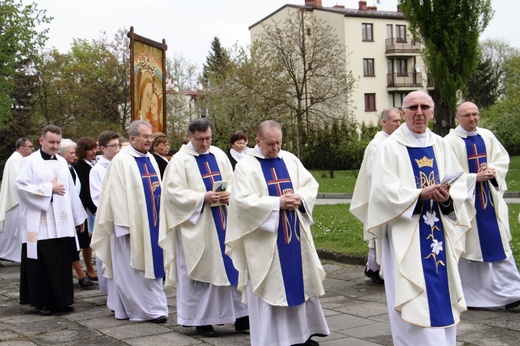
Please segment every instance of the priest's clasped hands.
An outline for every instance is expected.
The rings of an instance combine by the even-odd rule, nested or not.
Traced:
[[[205,194],[204,202],[209,204],[213,204],[219,202],[223,204],[228,204],[228,203],[230,199],[230,192],[226,191],[221,191],[217,192],[213,191],[207,191]]]
[[[280,209],[283,210],[293,210],[298,208],[302,203],[301,198],[298,194],[294,194],[290,193],[291,194],[284,194],[279,197],[280,201]]]
[[[423,200],[432,200],[441,203],[445,203],[450,199],[449,193],[450,185],[446,184],[437,184],[431,185],[426,187],[421,190],[420,199]]]
[[[477,173],[477,182],[482,182],[490,180],[494,178],[496,173],[495,169],[488,167],[487,168]]]

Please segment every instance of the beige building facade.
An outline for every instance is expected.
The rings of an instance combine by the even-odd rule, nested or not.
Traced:
[[[358,1],[358,8],[350,9],[338,4],[332,7],[322,7],[322,0],[300,0],[305,3],[301,5],[285,5],[249,27],[252,42],[260,38],[263,31],[263,25],[276,22],[280,23],[293,11],[303,11],[320,19],[333,28],[339,39],[340,44],[344,46],[346,66],[357,80],[351,102],[354,114],[358,123],[376,124],[380,113],[383,109],[390,106],[400,108],[405,95],[414,90],[423,90],[428,91],[434,89],[429,84],[425,67],[421,55],[422,46],[418,43],[414,42],[409,32],[409,27],[403,13],[399,11],[378,11],[376,6],[367,6],[367,1]]]

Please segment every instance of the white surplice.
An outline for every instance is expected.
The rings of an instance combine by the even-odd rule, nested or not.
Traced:
[[[43,160],[39,150],[22,160],[16,180],[17,190],[20,201],[20,228],[23,243],[27,243],[27,258],[37,259],[36,249],[38,240],[53,239],[67,237],[76,237],[75,226],[83,224],[86,214],[78,195],[66,161],[61,156],[57,155],[55,160]],[[56,195],[52,193],[52,179],[65,186],[65,196]]]
[[[110,309],[115,311],[116,318],[137,321],[149,320],[168,315],[168,308],[165,294],[162,285],[162,278],[155,278],[147,209],[142,179],[135,157],[149,157],[157,175],[159,171],[156,163],[149,153],[143,154],[129,146],[116,155],[110,164],[105,176],[102,186],[91,245],[97,256],[103,261],[104,276],[113,279],[108,289],[107,305]]]
[[[516,266],[509,243],[512,238],[509,225],[508,207],[503,197],[503,193],[507,190],[506,179],[510,160],[508,153],[491,131],[477,127],[476,131],[470,133],[466,131],[459,125],[456,129],[452,129],[445,138],[451,146],[460,164],[466,173],[468,190],[473,192],[466,202],[466,209],[471,217],[471,228],[466,235],[465,250],[459,263],[459,268],[462,284],[467,305],[471,307],[497,307],[512,303],[520,300],[520,275]],[[469,173],[468,162],[468,155],[465,142],[463,138],[479,134],[485,142],[487,166],[495,170],[495,179],[498,184],[497,188],[487,181],[492,198],[503,247],[507,258],[497,262],[483,262],[478,229],[476,220],[475,197],[476,173]]]
[[[417,186],[407,147],[433,147],[440,180],[447,174],[462,170],[446,142],[428,129],[423,135],[413,134],[404,123],[387,139],[380,145],[373,163],[373,170],[378,173],[373,175],[368,213],[368,231],[375,234],[377,251],[385,277],[385,287],[394,345],[417,345],[406,340],[425,340],[436,335],[435,330],[442,330],[439,345],[454,345],[454,330],[460,319],[460,313],[466,309],[457,266],[458,259],[463,250],[463,241],[465,233],[470,226],[463,204],[467,196],[465,177],[460,178],[450,187],[450,195],[455,210],[448,215],[438,214],[444,228],[444,242],[442,251],[446,251],[446,266],[448,277],[451,308],[454,324],[445,328],[431,328],[429,305],[424,274],[421,266],[422,260],[419,236],[419,223],[422,219],[420,214],[412,214],[421,191]]]
[[[197,326],[216,324],[233,323],[238,318],[247,316],[247,306],[241,303],[236,287],[230,285],[223,262],[214,219],[209,205],[204,205],[205,186],[195,158],[199,154],[190,143],[183,146],[171,159],[164,173],[163,180],[163,191],[161,202],[160,244],[164,251],[168,283],[177,282],[177,322],[182,325]],[[222,180],[230,181],[232,176],[232,168],[226,154],[217,147],[211,146],[208,152],[214,155],[219,168]]]
[[[16,262],[20,262],[21,258],[21,234],[19,231],[19,199],[17,194],[15,181],[23,156],[15,150],[5,163],[0,193],[0,258]]]
[[[285,345],[303,343],[314,334],[329,335],[329,330],[318,297],[324,294],[322,282],[326,276],[316,252],[310,229],[312,222],[312,212],[319,185],[294,154],[281,150],[278,157],[283,159],[290,177],[294,193],[300,195],[306,213],[296,210],[299,220],[305,302],[296,306],[288,307],[277,247],[279,206],[279,197],[269,195],[268,189],[259,160],[265,157],[257,146],[245,157],[237,163],[234,174],[228,219],[228,232],[226,236],[226,249],[239,273],[239,289],[249,304],[251,345]]]
[[[109,160],[102,156],[97,160],[97,161],[94,167],[90,170],[89,176],[90,192],[92,201],[97,207],[99,203],[100,194],[104,178],[110,162]],[[107,279],[104,275],[103,271],[103,267],[101,259],[96,255],[96,269],[97,273],[101,273],[98,276],[98,280],[99,290],[104,293],[108,293],[108,286]]]
[[[371,270],[375,271],[380,269],[380,266],[377,264],[375,250],[375,242],[373,234],[367,232],[366,226],[367,222],[368,205],[370,192],[372,173],[373,160],[378,147],[389,135],[383,131],[379,131],[366,147],[362,163],[358,173],[349,211],[363,224],[363,236],[365,241],[368,241],[369,251],[367,265],[367,270]]]

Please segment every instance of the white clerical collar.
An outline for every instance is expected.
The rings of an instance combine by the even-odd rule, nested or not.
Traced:
[[[210,152],[210,149],[211,147],[205,152],[202,153],[197,150],[193,145],[191,141],[186,144],[186,145],[193,150],[198,153],[200,154],[198,155],[206,154]]]
[[[128,148],[128,150],[130,150],[133,156],[142,157],[148,156],[147,155],[147,153],[143,153],[136,150],[133,146],[129,145]]]
[[[410,130],[406,124],[403,128],[406,137],[407,137],[413,141],[418,145],[423,147],[427,146],[427,143],[429,143],[430,137],[429,131],[427,130],[423,133],[415,133]]]
[[[385,139],[391,135],[389,134],[382,130],[383,131],[381,131]]]
[[[467,136],[476,136],[478,133],[476,128],[475,131],[469,132],[464,129],[459,125],[458,125],[456,129],[458,131],[459,131]]]

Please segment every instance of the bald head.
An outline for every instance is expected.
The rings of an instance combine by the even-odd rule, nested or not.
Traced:
[[[479,121],[480,116],[479,109],[477,105],[471,102],[464,102],[457,107],[456,120],[465,131],[472,132],[476,131]]]

